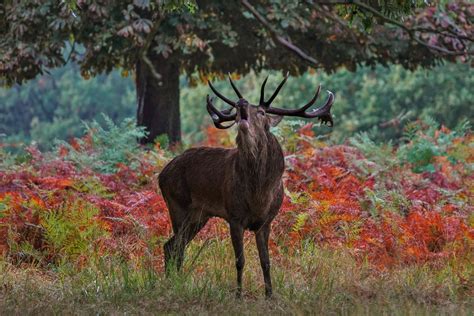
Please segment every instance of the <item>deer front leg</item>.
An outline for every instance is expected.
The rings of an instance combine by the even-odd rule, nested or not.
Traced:
[[[265,285],[265,294],[268,299],[272,296],[272,288],[270,270],[270,261],[269,257],[268,244],[270,229],[270,225],[266,225],[256,232],[256,241],[259,254],[260,261],[263,273]]]
[[[231,237],[235,255],[237,274],[237,290],[236,294],[239,299],[242,293],[242,280],[243,270],[245,263],[243,244],[243,240],[244,230],[240,223],[230,223],[230,229]]]

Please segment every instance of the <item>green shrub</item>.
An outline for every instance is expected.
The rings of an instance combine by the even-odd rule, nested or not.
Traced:
[[[401,163],[410,163],[413,171],[417,173],[428,172],[436,172],[435,161],[437,157],[445,156],[453,164],[457,162],[456,156],[453,156],[450,152],[454,139],[465,135],[470,129],[470,124],[466,121],[461,122],[454,130],[440,129],[440,124],[433,118],[428,117],[424,120],[421,120],[407,125],[404,138],[407,143],[400,146],[398,150],[398,157]]]
[[[401,139],[403,143],[395,149],[390,142],[386,143],[376,143],[368,133],[360,133],[349,139],[350,144],[362,151],[366,157],[376,164],[368,164],[363,161],[355,162],[359,168],[367,173],[371,173],[375,172],[383,175],[384,170],[368,170],[380,166],[384,166],[384,169],[388,169],[395,165],[402,165],[409,164],[414,172],[419,173],[436,171],[436,157],[445,156],[447,160],[453,164],[458,162],[465,163],[468,158],[467,154],[468,152],[467,148],[459,148],[453,145],[453,141],[457,138],[465,136],[471,129],[470,124],[466,121],[461,121],[453,131],[446,128],[440,128],[440,124],[434,118],[428,117],[423,120],[419,120],[409,123],[405,126],[404,135]]]
[[[119,164],[129,165],[132,169],[137,167],[137,161],[133,159],[139,152],[139,146],[136,140],[146,135],[143,127],[137,127],[134,119],[131,118],[125,119],[117,125],[108,116],[102,115],[105,122],[105,126],[103,126],[96,121],[92,121],[92,123],[85,123],[86,133],[91,137],[88,137],[74,140],[74,146],[63,141],[58,141],[56,146],[63,146],[69,150],[65,159],[73,162],[82,167],[89,167],[96,171],[104,173],[111,173],[116,172]]]
[[[49,260],[57,263],[68,262],[76,262],[80,259],[85,260],[89,260],[91,256],[98,254],[96,249],[99,238],[107,235],[105,229],[96,218],[99,214],[99,209],[94,205],[80,199],[76,199],[71,202],[66,202],[60,209],[56,209],[40,213],[40,223],[44,230],[44,237],[46,245],[43,252],[55,255]]]

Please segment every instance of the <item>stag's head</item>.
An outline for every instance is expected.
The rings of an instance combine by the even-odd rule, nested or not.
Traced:
[[[334,101],[334,96],[332,92],[328,91],[329,96],[324,105],[311,111],[307,111],[317,100],[322,86],[319,86],[313,98],[305,105],[298,109],[283,109],[271,106],[272,103],[287,80],[288,74],[279,85],[270,98],[265,101],[265,87],[268,77],[264,81],[261,87],[260,101],[258,105],[249,103],[242,95],[230,77],[229,78],[230,83],[238,98],[238,101],[233,101],[224,96],[215,89],[213,85],[209,82],[210,87],[217,96],[232,107],[224,110],[218,110],[213,103],[213,98],[207,97],[207,110],[211,117],[216,127],[220,129],[225,129],[237,124],[239,131],[239,135],[257,136],[269,132],[270,126],[276,126],[284,116],[293,116],[307,118],[317,118],[323,123],[332,126],[333,122],[330,110]],[[233,122],[228,125],[221,125],[225,122]]]
[[[254,105],[250,104],[246,99],[240,98],[236,103],[235,124],[237,124],[239,133],[247,135],[253,136],[264,133],[269,131],[270,126],[276,126],[281,120],[284,116],[273,115],[267,114],[264,108]]]

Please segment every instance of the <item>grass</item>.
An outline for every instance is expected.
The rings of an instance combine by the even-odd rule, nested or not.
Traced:
[[[280,255],[273,254],[272,276],[275,295],[270,301],[264,298],[263,280],[253,239],[248,238],[246,246],[246,266],[244,276],[244,298],[240,300],[234,297],[235,277],[233,252],[229,240],[214,239],[193,242],[187,252],[187,258],[183,271],[166,278],[159,269],[146,268],[144,262],[131,266],[117,257],[102,257],[80,270],[66,264],[45,269],[32,266],[15,266],[6,262],[0,263],[0,314],[206,314],[305,314],[359,314],[422,315],[443,314],[472,315],[474,308],[474,264],[453,260],[441,267],[425,265],[408,266],[380,272],[364,262],[356,262],[348,251],[317,247],[311,242],[303,243],[298,249],[279,249]]]

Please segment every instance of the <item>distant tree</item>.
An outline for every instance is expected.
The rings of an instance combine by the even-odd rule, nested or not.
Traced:
[[[99,75],[89,80],[82,80],[78,67],[72,63],[64,67],[52,70],[50,75],[39,76],[20,86],[16,85],[10,89],[0,88],[0,135],[4,134],[7,138],[0,138],[1,141],[11,143],[28,142],[34,139],[43,149],[54,145],[54,139],[68,139],[74,136],[81,136],[85,130],[82,121],[89,122],[93,120],[102,121],[102,112],[117,122],[133,115],[133,106],[135,99],[135,92],[131,78],[123,78],[117,70],[107,75]]]
[[[179,84],[179,73],[187,73],[191,82],[219,77],[228,72],[240,74],[267,69],[289,71],[291,75],[300,75],[309,68],[321,68],[329,72],[343,66],[353,71],[358,65],[400,64],[409,69],[434,66],[441,59],[466,61],[472,56],[474,4],[466,1],[436,2],[429,6],[422,0],[318,1],[276,0],[272,1],[162,0],[111,1],[107,0],[63,0],[59,6],[54,0],[32,1],[6,1],[0,4],[0,75],[6,85],[21,83],[71,60],[75,61],[80,65],[83,77],[87,78],[120,67],[126,71],[135,71],[137,98],[137,122],[149,130],[149,136],[141,142],[149,142],[161,134],[167,134],[172,142],[180,141]]]

